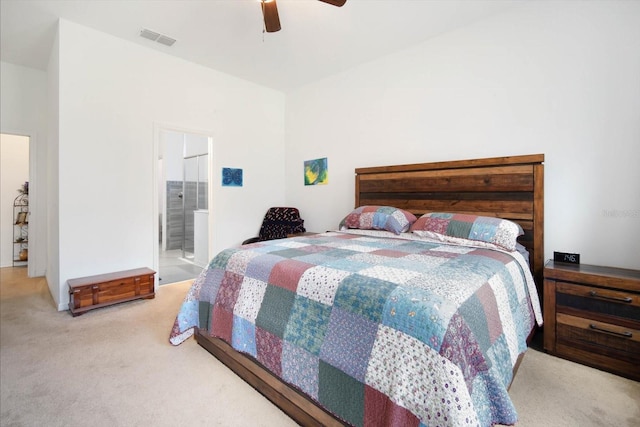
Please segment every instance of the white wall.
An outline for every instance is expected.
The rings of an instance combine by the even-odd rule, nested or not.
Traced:
[[[213,135],[213,171],[229,165],[245,168],[245,186],[241,188],[221,188],[219,178],[213,182],[213,250],[217,252],[255,234],[267,207],[284,202],[284,94],[106,35],[67,21],[59,23],[59,263],[58,292],[55,296],[59,309],[65,309],[69,299],[64,285],[69,278],[152,265],[158,218],[153,213],[157,205],[157,185],[154,175],[157,159],[154,147],[154,129],[157,124],[171,124],[178,128],[207,130]]]
[[[61,309],[60,296],[61,291],[60,280],[60,242],[59,219],[60,212],[59,203],[59,176],[60,172],[59,161],[59,143],[60,91],[59,85],[60,79],[60,35],[56,32],[47,68],[47,99],[48,103],[47,114],[47,137],[46,158],[47,178],[46,182],[47,216],[47,262],[46,279],[51,294],[57,307]]]
[[[8,267],[13,265],[14,254],[14,225],[16,218],[13,207],[14,199],[20,194],[17,190],[23,186],[24,182],[29,180],[29,137],[6,134],[0,134],[0,267]]]
[[[545,153],[545,256],[550,259],[554,250],[579,252],[582,262],[640,269],[640,33],[640,2],[526,2],[506,13],[474,24],[297,90],[287,97],[286,121],[287,177],[287,203],[300,208],[308,231],[334,230],[341,218],[354,206],[354,168],[359,167],[539,153]],[[329,164],[329,185],[304,187],[302,175],[302,161],[327,156]]]

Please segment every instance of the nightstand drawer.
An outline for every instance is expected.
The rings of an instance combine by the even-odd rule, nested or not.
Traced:
[[[556,311],[559,313],[578,314],[582,317],[586,317],[607,322],[626,325],[631,328],[640,329],[640,294],[618,290],[601,288],[556,281]]]
[[[640,363],[640,329],[634,329],[617,325],[569,315],[558,313],[556,317],[556,339],[558,344],[562,344],[610,357],[631,363]]]

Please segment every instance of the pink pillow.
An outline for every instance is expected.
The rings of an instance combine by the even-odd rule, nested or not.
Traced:
[[[355,209],[342,220],[339,225],[339,229],[360,229],[367,230],[371,229],[391,231],[397,235],[408,230],[412,223],[416,221],[416,217],[411,213],[394,207],[384,206],[362,206]]]

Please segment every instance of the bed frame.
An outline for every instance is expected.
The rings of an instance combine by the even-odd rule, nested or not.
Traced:
[[[519,223],[525,232],[519,241],[530,251],[530,266],[542,300],[542,277],[544,258],[543,229],[544,221],[544,154],[520,156],[362,168],[356,169],[355,206],[368,205],[390,205],[407,210],[417,215],[430,211],[441,211],[501,217]],[[196,341],[228,367],[300,424],[304,426],[340,426],[345,425],[305,396],[273,375],[254,359],[236,351],[231,346],[220,339],[209,337],[196,330]],[[521,357],[514,368],[514,375],[520,363]]]

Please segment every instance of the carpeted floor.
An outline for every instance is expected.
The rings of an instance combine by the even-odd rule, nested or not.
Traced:
[[[0,426],[11,426],[291,426],[296,425],[289,418],[190,339],[179,347],[168,344],[169,330],[190,283],[186,282],[159,287],[155,299],[135,301],[93,311],[73,319],[68,312],[56,312],[44,278],[26,279],[26,269],[0,268]],[[640,418],[640,383],[550,356],[530,348],[509,391],[520,416],[519,426],[581,426],[638,426]]]

